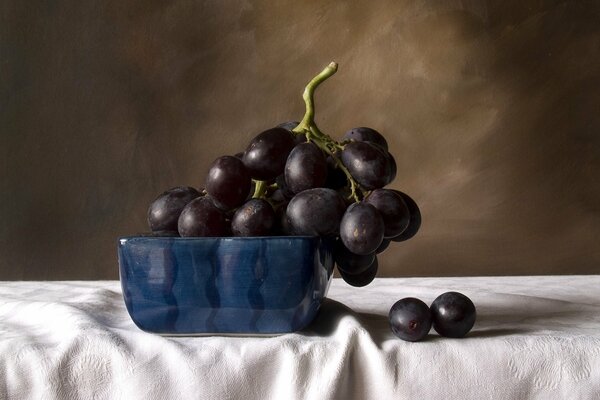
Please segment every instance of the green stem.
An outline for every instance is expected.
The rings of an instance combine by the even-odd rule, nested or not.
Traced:
[[[314,93],[317,87],[323,82],[337,72],[338,65],[334,62],[332,62],[308,83],[303,92],[303,97],[306,107],[305,115],[299,125],[293,129],[293,132],[298,134],[306,132],[310,127],[314,125]]]
[[[255,189],[252,198],[264,198],[267,188],[267,183],[266,181],[254,180],[255,184]]]
[[[317,87],[327,79],[337,72],[338,63],[332,62],[309,82],[305,88],[303,94],[303,98],[306,108],[305,114],[301,122],[292,131],[296,135],[305,134],[308,141],[312,142],[327,154],[331,156],[336,164],[336,167],[342,170],[348,179],[351,193],[349,198],[357,202],[364,198],[365,192],[355,180],[347,169],[336,155],[337,151],[343,151],[346,141],[339,143],[334,140],[328,135],[319,130],[315,122],[314,93]]]

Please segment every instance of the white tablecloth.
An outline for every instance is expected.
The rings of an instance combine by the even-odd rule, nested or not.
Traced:
[[[354,288],[337,279],[333,281],[328,297],[314,323],[303,332],[265,338],[219,337],[163,337],[142,332],[131,321],[124,307],[119,282],[0,282],[0,399],[13,399],[317,399],[600,399],[600,276],[554,276],[548,277],[413,278],[407,279],[378,279],[366,288]],[[477,307],[478,317],[474,329],[465,339],[442,338],[432,331],[426,341],[415,343],[401,341],[391,334],[386,315],[395,300],[410,296],[420,298],[429,304],[437,295],[450,290],[459,291],[470,297]]]

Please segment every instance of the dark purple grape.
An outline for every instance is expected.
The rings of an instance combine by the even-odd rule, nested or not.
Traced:
[[[369,142],[352,142],[345,145],[344,149],[341,154],[341,160],[352,176],[364,189],[371,190],[383,187],[390,181],[391,171],[391,165],[386,151],[382,148]]]
[[[416,203],[411,197],[406,194],[402,192],[397,190],[392,190],[401,196],[408,208],[410,217],[408,227],[399,235],[390,239],[395,242],[401,242],[409,239],[413,237],[419,231],[421,224],[421,214],[419,208]]]
[[[290,201],[287,207],[286,214],[293,232],[298,235],[312,235],[317,236],[336,235],[339,231],[340,223],[345,207],[345,203],[338,193],[334,190],[326,188],[315,188],[303,191],[294,196]]]
[[[290,152],[295,145],[294,135],[286,129],[277,127],[265,131],[256,136],[250,143],[245,152],[243,158],[244,164],[249,171],[252,178],[258,180],[270,180],[275,178],[282,173],[288,156]]]
[[[231,223],[231,228],[233,236],[267,236],[272,234],[274,229],[276,216],[272,206],[266,200],[260,199],[251,199],[238,208],[233,216]]]
[[[476,309],[472,301],[466,296],[457,292],[446,292],[436,298],[431,305],[431,311],[434,329],[441,335],[446,337],[457,338],[463,337],[470,331],[474,324],[476,319]]]
[[[431,312],[428,306],[422,301],[416,298],[408,297],[397,301],[391,308],[389,314],[390,327],[395,336],[406,341],[416,342],[424,338],[430,331],[432,324]]]
[[[348,250],[340,240],[337,240],[334,249],[334,258],[339,270],[347,274],[360,274],[369,268],[375,258],[375,254],[373,253],[365,255],[361,255],[355,254]]]
[[[374,189],[363,202],[373,205],[379,212],[383,219],[385,228],[384,233],[384,238],[391,238],[399,235],[408,227],[410,218],[410,212],[402,197],[392,190],[386,189]]]
[[[353,253],[361,255],[366,255],[375,252],[382,242],[384,233],[384,223],[382,217],[374,206],[360,201],[349,206],[344,214],[340,224],[340,237],[344,245]]]
[[[344,134],[343,139],[346,140],[353,140],[359,142],[371,142],[381,147],[387,151],[388,149],[388,144],[385,138],[380,133],[373,129],[366,127],[359,127],[351,129]]]
[[[366,286],[372,282],[376,276],[378,269],[378,261],[376,256],[373,261],[369,267],[364,271],[360,273],[356,274],[349,274],[338,268],[338,270],[343,280],[350,285],[356,287],[362,287]]]
[[[376,254],[379,254],[383,252],[388,248],[391,241],[392,240],[388,239],[384,238],[382,242],[378,248],[376,250]]]
[[[324,186],[327,176],[327,166],[326,159],[322,151],[313,143],[306,142],[295,146],[290,153],[286,162],[284,176],[288,189],[294,193],[298,193],[304,190]]]
[[[213,198],[215,205],[224,210],[230,210],[242,204],[247,198],[250,192],[251,186],[251,179],[248,171],[240,159],[232,156],[223,156],[218,158],[211,164],[206,181],[206,192]]]
[[[228,225],[224,213],[218,208],[214,204],[209,196],[197,198],[188,204],[182,211],[178,221],[178,232],[183,237],[197,236],[202,237],[219,237],[228,234]]]
[[[165,191],[152,202],[148,210],[148,214],[147,218],[149,226],[152,231],[177,231],[177,224],[179,216],[186,205],[191,201],[201,195],[196,189],[186,186],[180,186]]]

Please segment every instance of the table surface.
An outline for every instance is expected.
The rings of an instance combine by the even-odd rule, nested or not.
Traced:
[[[367,399],[600,399],[600,276],[557,276],[377,279],[366,288],[352,288],[339,279],[333,280],[328,296],[315,321],[302,332],[271,337],[163,337],[140,331],[129,318],[124,305],[119,281],[63,282],[0,282],[0,398],[87,399]],[[425,341],[414,343],[398,340],[390,331],[387,315],[393,303],[403,297],[417,297],[429,304],[440,294],[447,291],[459,291],[470,297],[477,307],[478,316],[475,326],[465,339],[440,338],[433,329]]]

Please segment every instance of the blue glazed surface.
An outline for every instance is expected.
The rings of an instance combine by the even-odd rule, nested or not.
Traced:
[[[131,237],[119,239],[118,250],[121,283],[126,307],[135,324],[144,331],[163,334],[273,334],[297,331],[309,324],[314,318],[330,284],[333,270],[332,242],[315,237],[290,237],[203,238]]]

